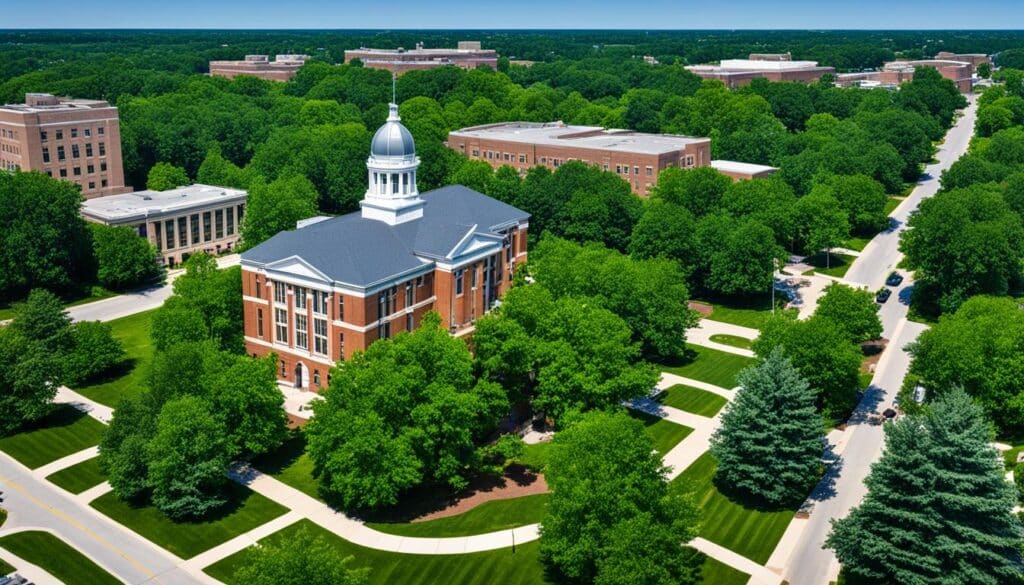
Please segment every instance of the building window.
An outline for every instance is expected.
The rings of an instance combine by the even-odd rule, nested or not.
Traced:
[[[342,321],[344,320],[344,300],[343,295],[339,294],[337,295],[338,299],[338,309],[337,320]]]
[[[327,323],[326,319],[322,319],[314,318],[314,352],[323,355],[327,355],[328,351],[327,342]]]
[[[390,321],[381,321],[378,326],[378,339],[386,339],[390,338]]]
[[[89,182],[88,183],[88,189],[90,190],[94,190],[95,188],[95,182],[91,181]]]
[[[79,145],[77,144],[72,144],[72,158],[76,159],[80,157],[80,152]]]
[[[174,248],[174,232],[175,224],[174,220],[167,220],[164,222],[165,240],[167,249],[171,249]]]
[[[633,169],[633,171],[635,175],[639,175],[640,171],[640,167],[638,166],[634,166]]]
[[[646,171],[646,176],[652,176],[653,174],[653,168],[650,166],[646,166],[645,173]]]
[[[527,162],[525,154],[519,154],[518,159],[520,164],[521,163],[525,163]]]
[[[63,138],[63,130],[56,130],[55,135],[56,139],[58,140],[62,140]]]
[[[314,384],[318,387],[322,386],[321,385],[321,379],[320,374],[318,370],[314,370],[313,378]]]
[[[106,172],[107,170],[107,163],[104,161],[103,160],[100,164],[100,171],[102,172]]]
[[[286,364],[284,360],[280,360],[280,376],[281,378],[285,378],[287,376],[286,371]]]
[[[88,164],[87,167],[87,174],[92,174],[95,172],[95,168],[93,164]]]
[[[460,269],[455,272],[455,276],[456,294],[458,296],[463,294],[463,290],[464,286],[463,281],[463,271],[464,270]]]
[[[187,239],[188,235],[187,222],[187,217],[178,217],[177,220],[177,226],[179,246],[183,248],[187,247],[188,243]]]
[[[153,222],[154,236],[154,240],[158,251],[161,251],[163,242],[161,234],[161,222]]]
[[[58,161],[62,161],[66,160],[65,149],[63,145],[58,145],[57,150]]]
[[[276,303],[284,304],[286,301],[286,286],[284,283],[276,282],[274,284],[274,299]]]
[[[105,143],[101,142],[98,143],[99,152],[99,156],[105,156],[106,154]]]
[[[261,290],[262,290],[261,284],[259,280],[259,276],[255,276],[254,279],[255,286],[254,289],[256,298],[262,298]]]
[[[471,289],[474,290],[477,288],[478,268],[474,265],[471,269],[471,276],[470,281]]]
[[[327,306],[329,295],[327,291],[312,290],[313,300],[313,312],[317,314],[326,315],[327,313]]]
[[[101,179],[101,186],[104,188],[106,188],[108,184],[108,183],[107,179]]]
[[[392,194],[399,194],[399,182],[397,173],[391,173]]]
[[[263,337],[263,309],[257,309],[257,333],[259,337]]]
[[[405,308],[411,307],[414,303],[413,286],[412,282],[407,282],[405,289]]]
[[[61,168],[60,167],[59,172],[60,177],[65,178],[67,177],[67,169],[65,168]]]
[[[191,244],[196,245],[200,240],[199,236],[200,232],[199,231],[200,227],[199,216],[198,214],[194,214],[190,216],[191,240]]]
[[[44,142],[48,141],[48,135],[47,131],[43,130],[44,131],[40,131],[40,140]]]
[[[50,161],[50,155],[48,147],[43,147],[42,150],[42,154],[43,162],[45,163],[49,163]]]
[[[73,175],[76,176],[81,176],[81,167],[75,166],[77,167],[73,167]]]
[[[295,308],[302,310],[306,309],[306,294],[307,290],[303,287],[294,286],[293,291]]]
[[[211,212],[208,211],[203,213],[203,241],[207,242],[211,240],[212,233],[211,224]]]
[[[219,209],[215,211],[215,228],[216,238],[220,239],[224,237],[223,216],[223,210]]]
[[[296,313],[295,318],[295,328],[296,332],[295,345],[300,348],[308,350],[308,327],[306,315]]]
[[[416,278],[416,287],[420,287],[424,286],[424,283],[425,279],[423,275],[421,275]]]
[[[85,146],[86,156],[88,157],[92,157],[93,155],[93,150],[92,143],[86,143]]]
[[[339,336],[338,352],[340,359],[344,359],[344,354],[345,340],[344,333],[340,331]]]
[[[71,128],[70,130],[70,134],[71,138],[77,138],[78,134],[78,129],[76,128]]]
[[[91,129],[89,128],[85,128],[84,131],[84,137],[88,138],[91,137]]]
[[[480,156],[480,152],[479,149],[472,149],[472,156],[474,157],[478,157]]]
[[[105,132],[104,126],[103,128],[102,126],[97,128],[97,134],[101,136],[103,136]]]
[[[227,235],[234,235],[234,208],[227,208],[226,211],[227,231]]]
[[[414,330],[414,314],[411,312],[406,315],[406,330],[410,332]]]

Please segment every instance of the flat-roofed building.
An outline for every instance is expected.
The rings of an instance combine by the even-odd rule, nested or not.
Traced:
[[[704,79],[721,80],[729,89],[749,84],[753,79],[762,78],[771,81],[793,81],[809,83],[819,80],[824,74],[835,74],[835,68],[821,66],[815,61],[793,61],[788,54],[753,54],[747,59],[736,59],[722,60],[718,65],[708,64],[685,66],[687,70]]]
[[[105,101],[64,98],[42,93],[27,93],[25,103],[0,105],[0,170],[34,170],[44,172],[52,177],[77,183],[86,199],[131,191],[124,183],[118,109]]]
[[[508,164],[524,174],[532,166],[541,165],[554,169],[569,161],[577,160],[616,173],[630,184],[634,192],[645,196],[656,183],[659,172],[669,167],[694,168],[710,164],[710,139],[667,134],[653,134],[589,126],[567,125],[563,123],[506,122],[465,128],[449,133],[446,145],[472,159],[487,161],[494,169]]]
[[[735,181],[769,177],[778,170],[776,167],[736,161],[722,160],[713,160],[709,165],[720,173],[730,177]]]
[[[210,76],[219,76],[231,79],[239,75],[248,75],[272,81],[289,81],[310,57],[308,55],[294,54],[277,54],[274,61],[270,61],[268,55],[246,55],[243,60],[231,60],[209,61]]]
[[[480,41],[459,41],[457,48],[424,48],[422,43],[417,43],[415,49],[409,50],[400,47],[396,49],[385,49],[363,48],[345,51],[345,63],[358,58],[365,67],[387,70],[398,75],[413,70],[431,69],[448,65],[452,65],[465,69],[473,69],[481,65],[497,69],[497,55],[495,51],[482,49]]]
[[[131,227],[142,237],[147,238],[157,249],[165,265],[172,267],[185,261],[190,255],[200,251],[217,254],[232,250],[237,243],[248,193],[243,190],[199,184],[195,184],[164,191],[147,190],[86,200],[80,210],[85,219],[106,225]]]
[[[938,60],[966,62],[970,63],[975,69],[980,65],[984,63],[991,66],[992,62],[989,55],[982,53],[967,53],[963,54],[943,51],[936,54],[934,59]]]
[[[877,71],[861,72],[837,75],[837,85],[841,86],[880,87],[895,88],[904,83],[911,82],[918,67],[930,67],[936,69],[941,76],[952,81],[961,93],[970,93],[973,89],[973,81],[974,67],[970,62],[932,59],[928,60],[899,60],[885,63],[881,69]]]

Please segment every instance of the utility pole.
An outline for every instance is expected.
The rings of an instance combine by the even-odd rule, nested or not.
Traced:
[[[775,291],[774,286],[775,278],[775,274],[778,270],[778,259],[773,257],[773,267],[771,283],[771,312],[773,316],[775,312]]]

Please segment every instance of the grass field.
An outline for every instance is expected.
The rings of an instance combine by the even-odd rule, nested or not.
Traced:
[[[718,394],[684,385],[676,385],[667,389],[661,401],[666,405],[706,417],[714,417],[728,401]]]
[[[541,522],[544,515],[549,494],[538,494],[509,499],[487,502],[459,515],[422,522],[398,523],[374,522],[367,525],[383,532],[405,536],[424,537],[452,537],[482,534]]]
[[[904,192],[904,196],[898,197],[894,196],[890,196],[887,201],[884,208],[885,213],[887,216],[892,214],[893,211],[902,203],[905,198],[913,189],[917,185],[913,185]]]
[[[0,546],[28,562],[40,567],[62,582],[78,585],[120,585],[120,581],[60,539],[46,532],[36,531],[27,531],[13,534],[0,538]]]
[[[630,410],[629,415],[639,420],[645,425],[645,432],[651,440],[656,451],[663,456],[693,431],[694,429],[674,423],[657,416]]]
[[[4,561],[5,560],[0,559],[0,576],[5,576],[16,571],[16,567],[13,566]]]
[[[843,243],[842,247],[858,251],[862,251],[870,241],[873,238],[867,237],[851,237]]]
[[[701,579],[700,583],[704,585],[746,585],[750,578],[748,574],[733,568],[710,557],[706,557],[701,570]]]
[[[313,462],[305,451],[306,442],[300,431],[293,431],[291,436],[279,449],[256,458],[253,462],[254,467],[288,485],[314,498],[321,499],[318,491],[319,483],[313,475]]]
[[[755,359],[691,344],[687,346],[688,359],[680,364],[662,364],[660,369],[677,375],[694,379],[728,389],[735,387],[735,376],[741,370],[756,363]]]
[[[771,294],[747,299],[694,299],[695,301],[711,305],[713,309],[708,319],[756,329],[762,328],[765,320],[771,313]],[[776,295],[776,307],[780,309],[785,306],[785,299],[780,295]]]
[[[716,464],[710,453],[705,453],[672,482],[672,489],[691,490],[694,495],[695,502],[702,515],[702,525],[699,535],[761,564],[766,563],[795,513],[793,510],[765,511],[730,500],[717,489],[713,482]]]
[[[154,352],[150,338],[150,328],[152,316],[155,310],[151,310],[110,321],[114,336],[122,343],[128,358],[124,368],[108,378],[75,389],[81,394],[95,401],[114,408],[122,398],[140,394],[145,386]]]
[[[45,478],[52,483],[73,494],[78,494],[104,482],[107,478],[100,470],[98,457],[94,457],[49,475]]]
[[[212,518],[196,522],[177,522],[170,519],[153,506],[134,507],[110,493],[94,500],[90,505],[109,517],[180,557],[187,559],[259,526],[287,512],[286,508],[231,481],[227,488],[230,494],[230,502]]]
[[[549,582],[545,580],[543,568],[538,558],[538,545],[536,541],[511,548],[463,555],[416,555],[392,553],[365,548],[351,543],[306,520],[301,520],[262,541],[288,538],[301,528],[305,528],[315,535],[321,536],[343,556],[354,556],[353,567],[370,567],[369,581],[371,585],[488,585],[499,583],[503,585],[542,585]],[[227,584],[239,583],[233,578],[237,569],[245,563],[248,550],[243,550],[206,568],[205,573]]]
[[[743,349],[751,349],[753,342],[753,340],[743,337],[726,334],[714,334],[709,337],[710,341]]]
[[[549,451],[551,444],[549,440],[545,442],[524,445],[523,454],[516,462],[536,471],[542,471],[547,464]]]
[[[806,258],[805,262],[810,265],[815,266],[814,272],[840,278],[844,276],[855,259],[855,257],[842,254],[833,253],[829,254],[827,259],[825,253],[820,253],[813,256]]]
[[[29,468],[34,469],[100,443],[105,425],[70,405],[60,405],[49,415],[13,435],[0,439],[0,450],[13,457]]]

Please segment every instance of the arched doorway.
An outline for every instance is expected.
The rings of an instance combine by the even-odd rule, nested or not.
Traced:
[[[309,377],[308,368],[300,362],[296,364],[295,371],[295,387],[302,389],[308,387],[309,381]]]

